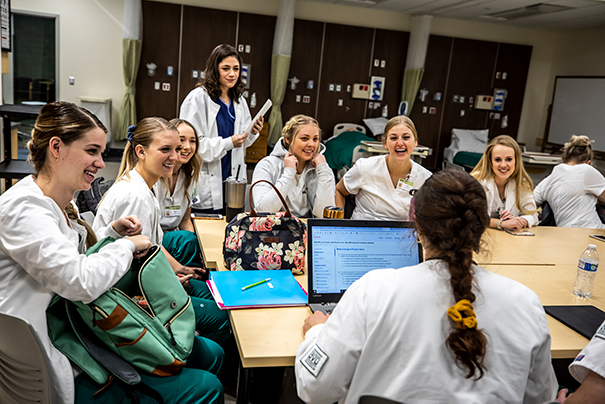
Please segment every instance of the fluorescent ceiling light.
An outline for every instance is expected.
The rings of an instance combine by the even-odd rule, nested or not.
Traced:
[[[543,15],[572,9],[572,7],[540,3],[529,6],[490,14],[487,14],[480,17],[502,20],[515,20],[539,15]]]

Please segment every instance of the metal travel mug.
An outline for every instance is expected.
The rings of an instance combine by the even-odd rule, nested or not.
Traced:
[[[324,208],[323,215],[324,218],[328,218],[343,219],[344,217],[344,211],[342,208],[335,206],[328,206]]]

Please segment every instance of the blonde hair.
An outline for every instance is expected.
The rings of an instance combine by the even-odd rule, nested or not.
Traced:
[[[517,142],[511,137],[507,135],[500,135],[491,140],[479,162],[470,174],[479,181],[486,179],[493,178],[493,173],[492,154],[495,146],[500,145],[514,149],[515,161],[514,173],[507,180],[514,180],[516,185],[515,199],[515,203],[520,212],[526,215],[534,214],[537,211],[526,211],[521,207],[520,198],[523,190],[533,194],[533,182],[525,170],[522,161],[522,157],[520,148]]]
[[[586,135],[572,135],[570,142],[565,143],[564,147],[561,149],[563,153],[562,160],[564,163],[573,162],[579,164],[593,160],[594,154],[591,145],[592,141]]]
[[[314,118],[302,114],[300,115],[296,115],[289,119],[284,126],[282,130],[283,146],[288,150],[301,127],[310,124],[316,126],[318,130],[319,136],[319,141],[321,142],[322,135],[322,131],[318,123]]]
[[[396,116],[390,119],[386,125],[384,131],[382,138],[383,145],[386,145],[387,137],[389,133],[395,126],[402,125],[406,126],[411,130],[416,142],[418,141],[417,131],[414,124],[412,120],[406,116],[400,115],[401,116]]]
[[[135,149],[137,145],[141,145],[146,149],[148,148],[158,134],[165,131],[174,131],[178,133],[177,129],[164,118],[156,117],[143,118],[137,125],[132,133],[132,139],[127,142],[121,162],[116,181],[124,179],[129,179],[129,172],[134,169],[139,159],[136,153]]]

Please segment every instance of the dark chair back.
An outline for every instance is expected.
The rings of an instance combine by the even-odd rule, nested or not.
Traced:
[[[359,398],[358,404],[404,404],[404,403],[386,398],[377,396],[376,396],[365,395]]]

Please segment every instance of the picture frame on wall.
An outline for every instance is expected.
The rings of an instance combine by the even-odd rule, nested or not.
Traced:
[[[12,48],[11,38],[12,30],[10,14],[11,7],[10,6],[10,0],[0,0],[0,23],[1,43],[1,47],[2,51],[6,51],[11,52]]]

